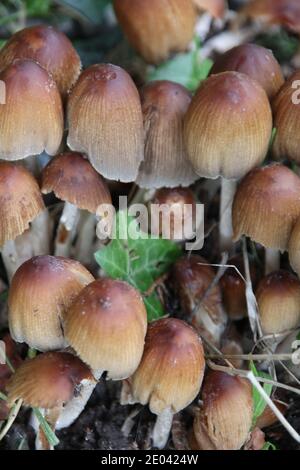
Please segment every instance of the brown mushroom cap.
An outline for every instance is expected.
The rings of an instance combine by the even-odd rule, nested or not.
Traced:
[[[2,246],[9,240],[15,240],[17,236],[22,234],[29,226],[29,225],[45,208],[38,184],[35,179],[29,171],[20,165],[4,162],[0,162],[0,216],[1,220],[0,231],[0,246]]]
[[[66,345],[62,329],[63,314],[84,287],[95,279],[86,268],[78,262],[67,258],[48,256],[37,256],[23,263],[14,275],[9,292],[8,304],[9,310],[9,324],[12,337],[19,342],[25,342],[31,347],[43,351],[58,349]]]
[[[95,170],[88,161],[82,154],[74,152],[66,152],[52,159],[44,169],[42,173],[42,193],[47,194],[53,191],[58,198],[77,206],[79,209],[87,210],[92,213],[96,213],[97,209],[100,204],[111,204],[111,196],[107,185],[105,181]]]
[[[85,70],[80,76],[70,95],[68,105],[68,118],[69,126],[68,145],[73,150],[87,154],[90,161],[96,170],[106,178],[126,182],[135,181],[139,166],[144,157],[143,153],[144,141],[143,120],[140,100],[138,92],[131,78],[126,71],[117,66],[109,64],[96,64]]]
[[[170,407],[174,414],[189,405],[198,394],[201,386],[205,367],[204,354],[201,340],[192,328],[183,321],[171,318],[154,321],[149,325],[146,339],[145,348],[142,360],[137,370],[129,380],[129,384],[133,401],[149,405],[151,412],[159,415],[166,409]]]
[[[185,117],[184,126],[184,132],[188,155],[195,171],[201,176],[212,178],[222,176],[227,179],[234,179],[241,178],[254,167],[262,163],[267,153],[272,131],[272,115],[270,105],[266,94],[259,84],[246,75],[236,72],[225,72],[220,74],[210,76],[200,87],[193,99]]]
[[[132,374],[137,368],[142,356],[147,325],[147,315],[143,301],[138,291],[125,282],[106,278],[97,280],[92,283],[83,290],[65,314],[65,334],[69,343],[76,352],[92,369],[97,370],[107,371],[109,379],[116,380],[126,378]]]
[[[261,326],[264,334],[273,334],[282,333],[286,331],[300,326],[300,282],[297,277],[287,271],[281,270],[271,273],[263,278],[258,285],[256,292],[256,297],[259,309]]]
[[[175,187],[180,185],[187,186],[194,182],[198,177],[194,171],[188,159],[183,139],[183,119],[191,100],[190,93],[182,86],[176,83],[168,81],[154,81],[146,85],[141,92],[142,104],[142,108],[144,117],[145,139],[145,158],[140,167],[137,182],[141,187],[148,188]]]
[[[1,50],[0,55],[0,69],[1,71],[13,63],[17,59],[30,59],[36,62],[48,72],[54,79],[61,94],[65,96],[74,84],[79,76],[81,67],[81,62],[79,57],[71,42],[64,33],[57,30],[51,26],[41,25],[26,28],[14,34]]]
[[[41,154],[44,150],[50,155],[56,155],[62,140],[64,124],[62,104],[60,95],[54,81],[42,67],[30,60],[17,60],[0,73],[0,79],[5,83],[6,99],[6,104],[0,106],[0,158],[7,160],[18,160],[29,156]]]
[[[300,5],[298,0],[253,0],[243,8],[242,12],[253,19],[257,19],[270,24],[278,24],[296,33],[300,33]]]
[[[295,223],[300,214],[300,179],[295,173],[283,165],[274,164],[265,167],[252,170],[241,182],[237,190],[233,203],[233,224],[234,240],[236,241],[243,235],[249,236],[252,240],[263,245],[264,247],[277,249],[283,251],[287,249],[289,239]]]
[[[146,61],[153,63],[157,63],[166,59],[173,52],[185,51],[189,43],[192,40],[196,18],[195,10],[191,0],[150,0],[114,0],[113,4],[117,18],[125,35],[130,43]]]
[[[260,84],[267,94],[269,98],[273,98],[284,83],[284,78],[279,64],[271,51],[261,46],[254,44],[244,44],[233,48],[219,56],[215,62],[211,72],[212,75],[228,71],[234,71],[246,74],[247,75]]]
[[[298,125],[300,117],[300,109],[299,105],[292,101],[296,92],[295,99],[299,100],[299,90],[293,86],[293,83],[300,80],[300,71],[296,72],[289,78],[273,101],[272,105],[274,116],[274,125],[276,128],[276,133],[272,149],[275,160],[281,160],[286,158],[300,163],[300,154],[298,136]]]
[[[203,10],[208,12],[213,16],[216,18],[221,18],[224,16],[226,5],[225,0],[193,0],[193,1],[197,8],[198,8],[202,11]]]
[[[8,395],[8,401],[11,405],[19,399],[22,399],[25,405],[33,407],[40,407],[44,409],[52,409],[56,407],[61,406],[70,401],[78,391],[78,388],[84,380],[95,381],[90,369],[78,358],[70,353],[62,352],[49,352],[40,355],[32,359],[27,360],[20,366],[12,377],[7,387]]]
[[[200,450],[239,450],[245,443],[251,429],[253,412],[252,387],[247,380],[218,371],[210,371],[204,381],[202,393],[203,404],[200,411],[196,415],[194,422],[194,434]]]

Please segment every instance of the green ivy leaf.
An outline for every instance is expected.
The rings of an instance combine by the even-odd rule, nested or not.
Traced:
[[[264,411],[267,405],[266,401],[264,399],[254,386],[252,390],[253,398],[253,426],[255,426],[257,420],[261,415]],[[268,379],[272,379],[270,375],[263,372],[257,370],[253,361],[251,361],[250,364],[250,369],[254,375],[256,377],[260,377]],[[265,391],[268,395],[269,396],[271,395],[273,386],[270,384],[265,383],[264,382],[263,387]]]
[[[145,295],[147,291],[161,275],[163,275],[178,258],[181,254],[181,250],[177,244],[171,241],[158,238],[148,238],[140,229],[138,224],[134,218],[129,216],[126,211],[121,211],[116,215],[115,226],[115,238],[106,246],[100,249],[95,255],[96,261],[108,276],[126,281],[139,290],[144,296],[144,301],[147,309],[149,322],[165,315],[163,307],[155,291],[149,295]],[[137,235],[136,240],[129,237],[129,226],[134,229]],[[122,239],[120,235],[122,233],[126,234],[126,239]]]
[[[277,450],[277,448],[273,443],[269,442],[265,442],[265,443],[261,450]]]
[[[51,6],[51,0],[42,0],[44,1],[38,0],[25,0],[25,4],[27,15],[32,17],[39,16],[44,16],[48,14],[50,10]]]

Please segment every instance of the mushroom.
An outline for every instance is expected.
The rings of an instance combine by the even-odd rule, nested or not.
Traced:
[[[53,77],[62,96],[66,97],[69,91],[75,83],[80,73],[81,66],[81,62],[79,57],[71,42],[66,35],[51,26],[45,25],[36,25],[24,29],[15,33],[0,51],[0,71],[14,63],[16,59],[30,59],[46,69],[49,74]]]
[[[300,80],[300,72],[295,72],[286,82],[276,97],[273,101],[272,105],[274,116],[274,125],[277,129],[272,149],[273,155],[276,160],[287,159],[300,163],[300,155],[299,146],[297,141],[298,129],[298,123],[300,118],[299,103],[299,91],[298,91]],[[296,88],[294,84],[298,85]]]
[[[145,158],[140,167],[137,183],[140,187],[149,189],[167,187],[188,186],[198,178],[197,174],[193,170],[187,156],[183,140],[183,119],[191,100],[190,93],[182,86],[176,83],[168,81],[155,81],[147,84],[141,91],[142,109],[144,118],[145,138]]]
[[[227,319],[222,303],[222,294],[220,285],[214,283],[215,277],[215,273],[213,269],[206,260],[198,255],[190,255],[179,259],[175,264],[172,270],[171,277],[171,283],[180,303],[181,314],[184,319],[193,325],[198,332],[205,338],[211,341],[217,346],[219,346],[221,337],[226,327]]]
[[[300,217],[299,217],[292,230],[289,240],[288,245],[289,261],[291,266],[296,273],[300,276]]]
[[[78,358],[67,352],[49,352],[39,355],[32,359],[27,360],[19,367],[10,380],[7,386],[8,396],[8,404],[11,406],[17,401],[21,399],[24,405],[34,408],[41,408],[41,411],[47,421],[53,429],[60,429],[70,425],[78,416],[83,409],[82,404],[84,394],[90,388],[95,386],[95,380],[89,368]],[[37,433],[36,447],[39,449],[45,449],[49,448],[46,438],[37,423],[33,423]]]
[[[193,99],[185,117],[184,126],[185,141],[189,158],[196,172],[200,176],[214,179],[222,176],[220,214],[220,242],[221,250],[227,250],[231,248],[232,242],[231,210],[232,201],[236,186],[235,182],[256,166],[262,163],[267,153],[272,131],[272,115],[270,105],[266,94],[259,84],[246,75],[236,72],[225,72],[210,77],[201,85]]]
[[[68,144],[71,150],[81,152],[87,155],[92,165],[100,174],[109,179],[131,182],[136,179],[139,166],[144,157],[143,153],[144,147],[144,139],[143,122],[140,99],[135,84],[125,70],[117,66],[109,64],[96,64],[85,70],[80,76],[70,95],[68,103],[68,121],[69,125]]]
[[[191,0],[152,0],[150,3],[149,0],[114,0],[113,3],[115,12],[118,20],[125,35],[130,43],[146,61],[155,64],[167,59],[170,54],[174,52],[185,51],[193,37],[196,15],[195,9]]]
[[[141,363],[135,373],[124,384],[121,397],[121,404],[129,404],[140,403],[144,405],[148,404],[151,412],[158,416],[152,433],[153,445],[160,449],[164,448],[167,442],[172,424],[173,415],[188,406],[196,397],[199,392],[202,382],[205,367],[204,354],[201,340],[193,329],[183,321],[172,318],[156,320],[149,325],[146,339],[145,348]]]
[[[232,213],[233,219],[234,240],[238,240],[243,235],[249,236],[254,241],[263,245],[266,249],[266,274],[279,268],[280,263],[278,250],[283,251],[287,250],[290,237],[294,226],[300,214],[300,180],[298,176],[285,166],[277,164],[273,164],[268,166],[252,170],[241,182],[237,190],[233,203],[233,209]]]
[[[18,160],[40,154],[45,151],[50,155],[56,155],[62,141],[64,124],[62,102],[56,84],[47,71],[31,60],[17,60],[0,73],[0,79],[5,83],[6,103],[0,106],[0,158],[7,160]]]
[[[194,434],[198,450],[239,450],[245,443],[251,431],[253,412],[252,387],[248,381],[237,376],[232,376],[223,372],[215,371],[210,371],[204,381],[202,392],[202,398],[203,402],[200,408],[196,413],[193,426]]]
[[[30,240],[26,242],[26,248],[22,256],[19,252],[16,241],[17,237],[23,234],[29,227],[45,209],[43,201],[38,184],[35,179],[28,170],[20,165],[2,161],[0,164],[0,214],[1,221],[0,230],[0,243],[2,257],[6,270],[9,281],[21,263],[31,256],[32,243]]]
[[[240,11],[244,14],[255,20],[259,20],[264,23],[280,25],[295,33],[300,33],[300,5],[298,0],[253,0]]]
[[[234,71],[246,74],[251,78],[259,83],[265,91],[270,99],[274,97],[284,83],[284,79],[281,68],[271,51],[261,46],[254,44],[242,44],[219,56],[212,67],[211,74],[216,74],[228,71]]]
[[[266,276],[260,281],[256,290],[256,295],[259,311],[260,321],[263,333],[266,335],[272,335],[281,334],[281,342],[284,334],[290,330],[300,326],[300,281],[296,276],[287,271],[280,270],[271,273]]]
[[[42,173],[42,193],[47,194],[53,191],[56,196],[65,202],[58,228],[55,245],[55,255],[60,256],[69,256],[71,245],[74,239],[80,216],[82,210],[88,211],[93,214],[94,226],[96,225],[96,219],[95,215],[98,209],[101,205],[108,205],[112,203],[110,193],[106,183],[102,177],[97,173],[88,161],[82,154],[73,152],[66,152],[51,160]],[[90,250],[89,240],[86,240],[87,246],[83,246],[85,254]],[[92,234],[96,232],[91,229]]]
[[[64,314],[64,330],[67,341],[81,359],[89,365],[93,371],[95,377],[99,380],[103,372],[107,371],[107,378],[114,380],[120,380],[128,377],[134,373],[142,357],[147,326],[147,317],[144,303],[138,291],[126,282],[106,278],[97,280],[86,286]]]
[[[67,347],[62,328],[64,314],[73,301],[85,286],[94,280],[93,276],[78,262],[67,258],[48,256],[37,256],[27,261],[19,267],[12,280],[8,298],[9,318],[9,324],[11,335],[17,342],[25,342],[32,348],[42,351],[47,351]]]

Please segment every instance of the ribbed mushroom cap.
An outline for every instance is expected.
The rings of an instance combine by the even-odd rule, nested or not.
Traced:
[[[45,208],[38,184],[35,179],[29,171],[20,165],[4,162],[0,162],[0,216],[1,220],[0,231],[0,246],[2,246],[9,240],[15,240],[17,236],[22,234],[29,226],[29,225]]]
[[[201,10],[203,10],[208,12],[213,16],[216,18],[221,18],[224,16],[226,5],[225,0],[193,0],[194,4]]]
[[[69,343],[76,352],[92,369],[107,371],[109,378],[115,380],[126,378],[132,374],[137,368],[142,356],[147,326],[147,316],[143,301],[138,291],[125,282],[106,278],[97,280],[85,288],[70,307],[65,316],[65,334]]]
[[[298,218],[296,223],[291,233],[291,235],[288,244],[289,261],[291,266],[296,273],[300,276],[300,218]]]
[[[232,214],[233,218],[233,224],[234,240],[236,241],[243,235],[249,236],[252,240],[263,245],[264,247],[277,249],[283,251],[287,249],[289,239],[295,223],[300,214],[300,179],[295,173],[283,165],[274,164],[265,167],[252,170],[241,182],[235,195]]]
[[[83,381],[95,381],[90,369],[78,358],[70,353],[62,352],[49,352],[40,355],[32,359],[27,360],[20,366],[12,377],[7,387],[8,395],[8,400],[11,405],[19,399],[22,399],[25,405],[33,407],[38,407],[49,410],[65,404],[71,400],[78,391],[78,389]]]
[[[287,271],[281,270],[271,273],[263,278],[258,285],[256,292],[256,297],[259,309],[261,326],[264,334],[273,334],[282,333],[286,331],[300,326],[300,282],[297,277]]]
[[[95,170],[88,161],[82,154],[74,152],[66,152],[52,159],[44,169],[42,173],[42,193],[47,194],[53,191],[58,198],[77,206],[79,209],[87,210],[92,213],[96,213],[98,206],[102,204],[111,204],[111,196],[107,185],[105,181]]]
[[[169,407],[174,414],[189,405],[195,398],[199,392],[202,382],[205,367],[204,354],[201,340],[192,328],[183,321],[172,318],[168,318],[153,322],[149,325],[146,339],[145,348],[142,360],[136,372],[129,380],[130,389],[133,401],[144,405],[149,404],[150,411],[158,415]]]
[[[247,380],[218,371],[210,371],[204,381],[202,393],[203,404],[194,421],[194,434],[200,450],[239,450],[245,443],[250,432],[252,423],[253,411],[252,388],[250,384]]]
[[[206,260],[198,255],[191,255],[179,259],[175,264],[172,270],[172,284],[175,292],[179,300],[182,313],[204,337],[208,337],[211,341],[218,344],[226,324],[226,316],[222,304],[222,293],[219,283],[211,287],[215,277],[215,273],[213,269]]]
[[[81,67],[81,62],[79,57],[71,42],[64,33],[57,30],[51,26],[41,25],[26,28],[14,34],[11,38],[0,51],[0,70],[5,69],[17,59],[30,59],[38,63],[41,67],[45,68],[55,81],[60,92],[64,97],[76,81],[79,75]]]
[[[216,74],[228,71],[234,71],[246,74],[251,78],[259,83],[265,91],[269,98],[273,98],[284,83],[284,78],[279,64],[271,51],[261,46],[254,44],[244,44],[233,48],[219,56],[215,62],[210,74]]]
[[[137,183],[144,188],[154,188],[183,186],[187,186],[194,182],[198,177],[194,171],[187,157],[183,139],[183,119],[191,100],[190,93],[182,86],[176,83],[168,81],[155,81],[145,86],[141,92],[144,121],[145,135],[145,158],[140,167]]]
[[[257,19],[270,24],[278,24],[296,33],[300,33],[300,4],[298,0],[253,0],[243,8],[242,12],[246,14],[253,19]]]
[[[146,61],[153,63],[157,63],[166,59],[173,52],[185,51],[189,43],[192,40],[196,18],[195,10],[191,0],[150,0],[114,0],[113,4],[117,18],[125,35],[130,43]]]
[[[8,304],[9,310],[9,326],[12,337],[19,342],[25,342],[31,347],[43,351],[58,349],[66,345],[62,329],[63,315],[83,288],[94,280],[93,276],[78,262],[67,258],[48,256],[37,256],[23,263],[14,275],[9,292]]]
[[[259,84],[246,75],[236,72],[225,72],[210,77],[201,85],[193,99],[185,117],[184,132],[188,155],[195,171],[201,176],[212,178],[222,176],[227,179],[234,179],[241,178],[254,167],[262,163],[267,153],[272,130],[272,115],[270,105],[266,94]]]
[[[68,118],[69,126],[68,145],[73,150],[85,153],[96,170],[106,178],[126,182],[135,181],[139,166],[144,157],[144,137],[142,111],[139,95],[134,83],[126,71],[117,66],[109,64],[96,64],[85,70],[80,76],[70,95],[68,105]]]
[[[296,72],[289,78],[273,101],[272,105],[274,116],[274,125],[276,128],[276,133],[272,149],[273,155],[276,160],[282,160],[287,158],[300,163],[300,143],[298,139],[299,131],[300,108],[298,100],[299,100],[299,87],[293,87],[293,84],[300,80],[300,71]]]
[[[17,60],[0,73],[0,79],[5,83],[6,99],[6,104],[0,106],[0,158],[7,160],[18,160],[29,156],[41,154],[44,150],[50,155],[56,154],[62,141],[64,124],[61,98],[54,81],[42,67],[30,60]]]

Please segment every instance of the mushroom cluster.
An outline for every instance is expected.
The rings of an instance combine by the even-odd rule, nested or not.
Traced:
[[[254,43],[241,44],[216,57],[208,78],[200,82],[195,94],[174,80],[162,79],[139,84],[123,67],[108,63],[96,63],[82,70],[81,59],[66,35],[50,26],[31,26],[12,35],[0,52],[0,79],[6,87],[5,104],[0,104],[0,248],[8,286],[6,351],[14,370],[0,366],[0,392],[7,398],[4,404],[0,401],[0,421],[6,419],[17,404],[33,409],[31,423],[36,433],[36,449],[51,449],[43,422],[54,432],[70,426],[81,414],[102,378],[121,383],[120,405],[145,405],[156,418],[151,434],[153,448],[164,449],[178,418],[194,415],[184,424],[190,450],[262,449],[265,442],[261,429],[276,420],[268,407],[254,420],[256,402],[245,363],[259,343],[264,350],[262,368],[271,370],[269,356],[276,351],[289,350],[300,328],[300,193],[298,127],[300,112],[294,101],[295,83],[300,81],[300,71],[287,78],[272,52]],[[189,50],[199,13],[214,23],[224,18],[226,7],[224,0],[113,0],[114,13],[130,45],[153,67],[178,52]],[[129,195],[130,204],[145,203],[149,231],[159,243],[164,238],[165,212],[154,221],[151,210],[158,206],[169,211],[167,244],[141,254],[141,242],[118,244],[121,255],[112,258],[114,276],[95,264],[95,248],[109,249],[109,238],[100,241],[96,227],[116,205],[116,195]],[[243,15],[264,17],[269,23],[282,24],[299,34],[291,16],[300,12],[289,1],[253,1],[243,11]],[[210,225],[203,235],[204,247],[190,250],[183,246],[186,239],[195,240],[198,227],[205,221]],[[149,319],[148,302],[153,294],[165,309]],[[167,246],[178,254],[166,270],[160,269]],[[139,271],[137,283],[129,265],[141,259],[150,272]],[[202,222],[196,218],[199,200],[206,204]],[[156,263],[161,277],[151,279]],[[46,154],[46,164],[42,164],[41,154]],[[258,262],[262,252],[266,262]],[[248,246],[254,256],[248,257]]]

